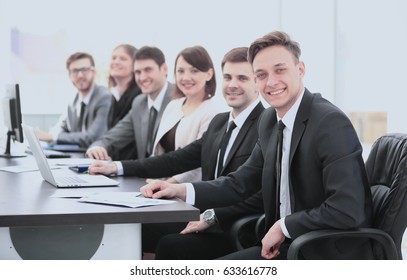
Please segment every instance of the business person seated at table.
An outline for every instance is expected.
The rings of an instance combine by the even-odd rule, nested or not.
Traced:
[[[260,242],[255,246],[224,256],[223,259],[264,259],[285,258],[288,247],[292,240],[305,233],[320,229],[351,229],[370,225],[372,217],[371,197],[362,155],[362,148],[351,122],[343,112],[318,94],[313,94],[304,87],[305,64],[299,59],[301,51],[298,43],[292,40],[286,33],[274,31],[254,41],[249,48],[249,60],[252,65],[261,94],[272,107],[264,111],[259,123],[259,139],[250,157],[238,170],[216,180],[189,184],[173,184],[157,180],[141,188],[141,193],[147,197],[160,198],[178,197],[200,208],[207,209],[236,204],[259,190],[260,185],[262,193],[258,198],[258,203],[263,203],[266,217],[264,233],[259,237]],[[308,259],[363,259],[371,257],[371,247],[367,239],[339,240],[322,240],[303,250],[302,255]],[[164,236],[158,245],[156,255],[158,259],[184,258],[188,250],[193,250],[195,244],[177,234]],[[216,222],[214,215],[205,220],[201,214],[201,221],[189,224],[184,232],[188,235],[205,229],[208,225]]]
[[[135,80],[135,76],[133,71],[135,54],[137,50],[133,45],[127,44],[122,44],[114,48],[111,58],[108,82],[109,89],[112,94],[112,101],[108,116],[108,129],[110,129],[114,126],[130,111],[132,103],[135,97],[141,93],[141,91]],[[137,153],[135,141],[133,141],[127,145],[127,146],[120,150],[115,158],[126,159],[134,158]]]
[[[170,102],[165,110],[156,135],[153,151],[154,156],[177,150],[200,138],[207,129],[210,122],[216,114],[223,111],[219,103],[213,98],[216,92],[216,81],[215,72],[212,60],[206,50],[201,46],[196,46],[183,49],[177,56],[175,61],[174,74],[176,83],[173,94],[175,99]],[[186,182],[200,180],[202,179],[201,168],[197,168],[180,174],[178,174],[168,180],[172,182]]]
[[[89,169],[90,174],[103,174],[108,175],[115,174],[148,178],[156,178],[167,177],[202,166],[202,180],[211,180],[220,176],[224,176],[235,170],[245,162],[251,153],[258,139],[257,122],[264,108],[259,99],[252,66],[247,59],[247,47],[231,49],[223,58],[221,65],[223,75],[222,92],[227,104],[232,108],[231,112],[220,113],[213,118],[202,138],[180,149],[159,156],[138,160],[127,160],[119,162],[106,163],[97,161]],[[143,252],[155,252],[155,247],[159,239],[166,234],[179,232],[185,227],[187,223],[170,223],[166,224],[143,224]],[[229,239],[229,234],[226,230],[212,233],[210,243],[220,243],[218,247],[223,248],[231,242],[224,242]],[[210,259],[214,257],[213,252],[209,251],[199,255],[201,259]],[[230,131],[233,133],[227,133],[229,125],[233,121],[237,126]],[[263,211],[256,208],[250,213],[259,213]],[[214,209],[215,213],[225,210],[222,209]],[[231,135],[228,140],[226,135]]]
[[[151,155],[156,132],[158,128],[163,112],[171,99],[170,95],[173,85],[167,81],[168,67],[163,52],[156,47],[144,46],[137,51],[135,55],[134,66],[134,72],[136,83],[143,93],[134,98],[131,109],[123,119],[121,120],[98,140],[92,143],[86,153],[87,157],[103,160],[120,160],[117,156],[119,151],[134,141],[136,144],[136,154],[133,158],[143,158]]]
[[[59,128],[53,129],[56,132],[49,133],[36,128],[36,134],[39,139],[50,143],[65,144],[74,144],[86,148],[94,141],[104,134],[107,130],[107,116],[111,103],[110,94],[106,87],[95,84],[96,71],[94,59],[89,53],[78,52],[73,54],[67,59],[66,66],[70,78],[77,91],[74,99],[67,109],[67,114],[64,118]]]

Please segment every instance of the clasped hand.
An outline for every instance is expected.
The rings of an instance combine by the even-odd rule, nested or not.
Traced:
[[[280,254],[280,247],[282,243],[283,243],[285,239],[285,235],[284,235],[280,225],[280,220],[279,220],[271,227],[262,240],[262,247],[261,256],[266,259],[272,259],[277,258]]]

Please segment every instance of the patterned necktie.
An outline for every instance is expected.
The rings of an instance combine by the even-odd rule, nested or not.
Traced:
[[[281,218],[280,217],[280,203],[281,173],[282,158],[283,146],[283,131],[285,127],[284,123],[280,120],[278,123],[277,146],[276,168],[276,217],[276,221]]]
[[[157,110],[153,107],[150,108],[149,118],[148,131],[147,138],[146,157],[149,157],[151,154],[153,149],[154,137],[154,127],[156,120],[157,114]]]
[[[236,127],[236,125],[232,120],[229,124],[227,132],[224,135],[221,142],[220,149],[219,158],[218,160],[217,177],[219,177],[223,168],[224,158],[225,152],[230,139],[231,135],[233,131]]]

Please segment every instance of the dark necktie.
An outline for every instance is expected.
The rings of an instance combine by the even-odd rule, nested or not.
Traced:
[[[153,148],[154,138],[154,127],[156,120],[157,114],[157,110],[153,107],[150,108],[149,118],[148,131],[147,138],[146,157],[148,157],[151,155]]]
[[[276,217],[276,221],[281,218],[280,217],[280,203],[281,173],[282,158],[283,146],[283,131],[285,127],[284,123],[280,120],[278,123],[277,146],[276,167]]]
[[[219,155],[217,173],[217,177],[219,177],[223,168],[224,157],[226,149],[230,139],[231,135],[233,131],[236,127],[236,125],[232,120],[229,124],[227,132],[224,135],[221,142],[220,151]]]
[[[82,131],[83,125],[84,117],[86,106],[87,105],[83,102],[81,102],[80,114],[79,116],[78,123],[78,127],[79,131]]]

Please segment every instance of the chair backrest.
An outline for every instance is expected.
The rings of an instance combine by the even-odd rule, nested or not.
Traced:
[[[383,230],[390,235],[393,239],[397,248],[399,259],[402,259],[401,250],[401,244],[404,232],[407,225],[407,134],[395,133],[384,135],[374,142],[366,163],[366,168],[372,192],[373,206],[373,227]],[[382,253],[379,247],[375,246],[374,250],[377,257],[380,258]]]

